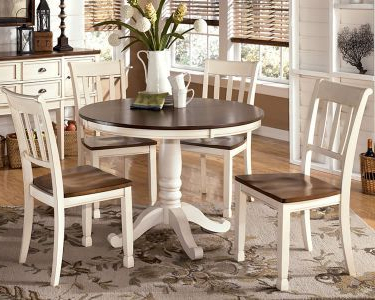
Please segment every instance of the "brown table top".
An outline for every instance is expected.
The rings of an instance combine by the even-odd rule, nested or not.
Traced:
[[[162,111],[157,111],[130,109],[130,105],[135,99],[115,100],[91,104],[84,107],[79,110],[79,114],[82,119],[99,124],[110,126],[141,129],[164,130],[186,130],[211,129],[231,127],[245,125],[261,120],[264,115],[263,110],[258,107],[236,102],[208,99],[202,99],[196,98],[185,108],[164,107]]]

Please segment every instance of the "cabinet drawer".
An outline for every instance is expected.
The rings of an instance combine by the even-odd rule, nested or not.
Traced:
[[[77,58],[67,59],[66,62],[65,74],[64,85],[65,97],[72,97],[73,95],[73,90],[71,77],[69,65],[70,62],[74,63],[75,62],[95,62],[97,58],[93,57],[79,57],[81,58]]]
[[[21,79],[21,63],[15,63],[17,62],[13,63],[9,63],[1,64],[0,67],[0,81],[3,82],[13,81],[17,81]]]
[[[0,104],[6,104],[8,103],[6,95],[1,91],[1,87],[2,89],[3,87],[9,89],[11,91],[20,93],[21,91],[21,85],[15,84],[13,84],[8,85],[0,85]]]
[[[58,60],[54,61],[50,61],[34,62],[24,62],[23,65],[23,80],[33,80],[53,78],[60,77],[61,75],[61,62]]]
[[[33,83],[28,83],[23,85],[23,93],[29,95],[43,95],[45,99],[56,99],[61,98],[61,82],[59,81],[51,81],[53,82]]]

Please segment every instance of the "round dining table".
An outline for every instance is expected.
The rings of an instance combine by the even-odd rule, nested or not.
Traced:
[[[196,98],[185,108],[164,107],[161,111],[130,109],[134,99],[114,100],[90,104],[80,109],[79,114],[89,128],[101,132],[125,136],[143,138],[160,139],[158,167],[158,200],[155,205],[147,208],[138,216],[134,224],[133,238],[135,240],[148,230],[160,224],[169,225],[175,232],[186,254],[192,259],[199,259],[203,257],[203,249],[196,244],[188,222],[192,222],[212,232],[227,232],[230,228],[230,221],[223,219],[219,222],[207,218],[200,209],[190,204],[181,201],[181,184],[182,160],[180,139],[214,138],[249,133],[261,126],[261,120],[264,115],[263,110],[258,107],[237,102],[208,99],[200,99]],[[122,247],[122,235],[110,234],[107,238],[113,247]]]

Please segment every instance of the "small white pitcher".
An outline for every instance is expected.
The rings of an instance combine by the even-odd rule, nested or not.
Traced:
[[[189,86],[191,81],[191,75],[188,73],[180,73],[180,74],[173,76],[169,76],[168,79],[172,87],[172,90],[176,90],[186,88],[186,90]],[[185,76],[188,76],[188,82],[185,86]]]
[[[193,89],[188,89],[185,87],[181,89],[172,89],[172,94],[174,102],[174,107],[177,108],[185,108],[193,99],[195,94]],[[192,94],[191,98],[187,101],[187,95],[190,91]]]

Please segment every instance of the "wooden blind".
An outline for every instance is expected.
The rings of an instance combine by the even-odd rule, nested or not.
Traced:
[[[237,43],[243,43],[289,47],[289,0],[233,0],[233,32],[231,41]]]
[[[187,8],[187,14],[182,23],[187,24],[193,24],[195,20],[200,19],[205,19],[208,25],[219,26],[219,0],[169,0],[169,10],[171,14],[175,11],[180,3],[186,4]]]
[[[121,10],[122,0],[85,0],[85,31],[92,31],[96,30],[105,31],[109,31],[117,28],[113,26],[99,27],[93,27],[94,24],[104,21],[108,20],[121,19]]]

